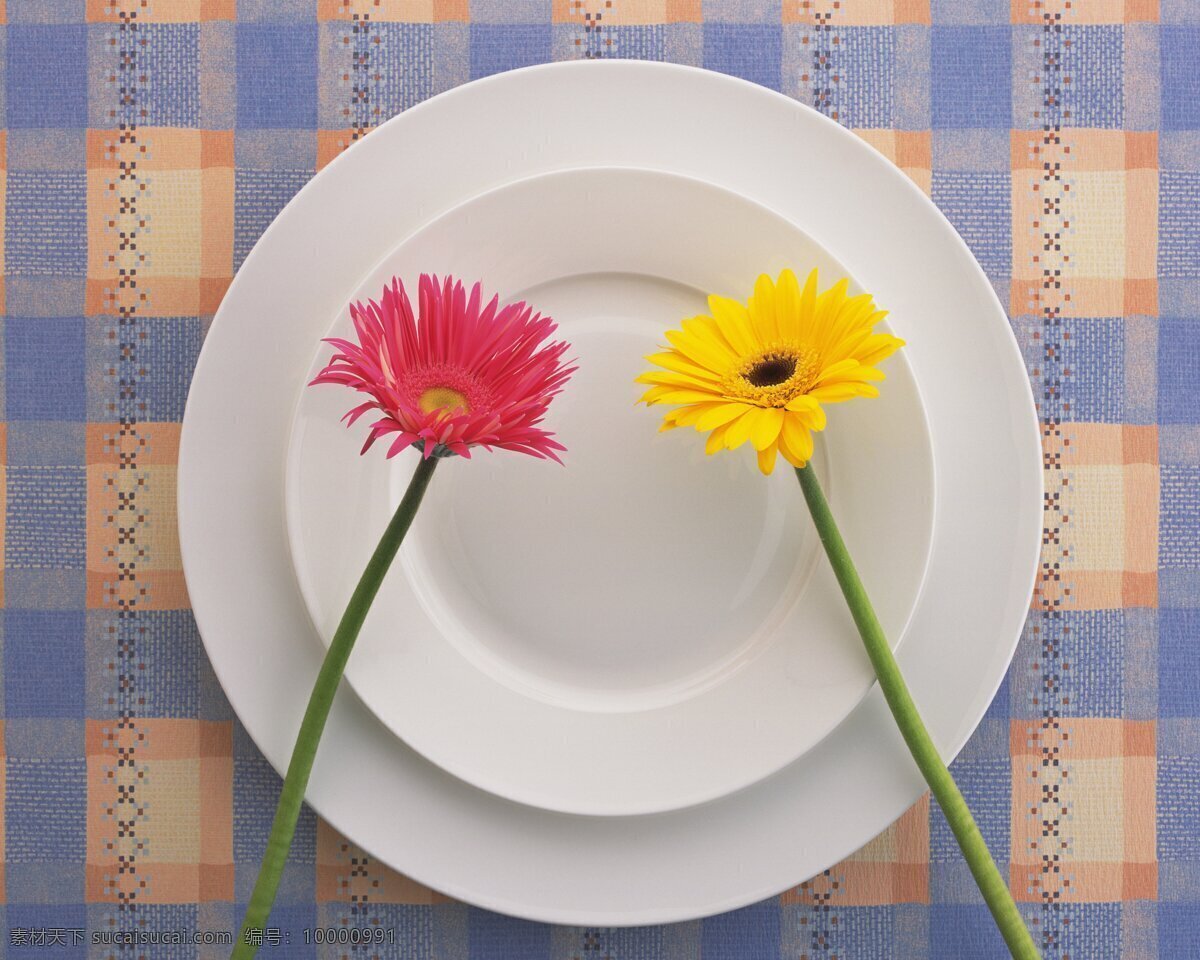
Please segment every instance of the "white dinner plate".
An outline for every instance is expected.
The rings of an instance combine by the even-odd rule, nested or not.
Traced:
[[[457,274],[556,317],[580,369],[550,412],[548,425],[568,447],[564,467],[503,452],[444,462],[358,640],[346,675],[366,704],[408,744],[464,780],[519,802],[582,815],[629,815],[675,809],[731,793],[780,769],[822,739],[864,696],[875,678],[828,563],[818,563],[820,546],[790,468],[763,479],[752,451],[708,458],[695,431],[658,432],[661,413],[632,404],[642,390],[633,380],[680,319],[707,311],[705,290],[745,299],[758,273],[818,268],[828,287],[846,271],[793,224],[736,194],[691,179],[655,171],[608,167],[560,172],[520,181],[461,204],[403,242],[357,287],[355,300],[377,299],[396,274],[414,288],[417,271]],[[919,591],[933,530],[933,455],[915,382],[902,353],[888,362],[882,402],[832,404],[817,463],[888,636],[898,643]],[[419,454],[385,460],[383,448],[359,457],[365,425],[347,431],[341,416],[360,399],[342,387],[303,390],[297,410],[287,472],[288,530],[301,591],[325,643],[330,641],[360,573],[403,494]],[[580,196],[606,213],[601,222],[561,215]],[[342,310],[330,335],[354,338],[348,310]],[[304,380],[312,380],[332,352],[322,343]]]
[[[938,482],[934,539],[923,590],[897,657],[942,755],[952,758],[978,723],[1004,675],[1027,611],[1040,547],[1040,441],[1025,368],[1000,303],[962,241],[928,199],[896,168],[849,132],[786,97],[733,78],[675,65],[614,61],[549,65],[500,75],[456,89],[397,116],[333,162],[292,201],[252,251],[227,294],[200,356],[185,417],[179,464],[179,532],[191,602],[214,669],[242,722],[276,769],[284,769],[323,650],[290,569],[284,514],[283,480],[291,415],[316,343],[374,265],[403,239],[463,201],[516,179],[573,167],[619,165],[661,169],[727,187],[780,214],[819,242],[892,312],[926,408]],[[331,825],[390,865],[444,893],[500,911],[541,920],[597,925],[665,922],[711,914],[773,895],[850,854],[902,813],[924,789],[876,686],[835,730],[800,759],[755,785],[709,803],[649,816],[580,817],[511,802],[470,785],[426,760],[390,732],[358,698],[344,691],[334,703],[307,798]],[[563,217],[604,218],[582,196]]]

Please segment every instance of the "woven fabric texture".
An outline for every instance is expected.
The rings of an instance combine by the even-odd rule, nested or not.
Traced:
[[[0,518],[3,763],[0,767],[0,956],[211,959],[228,955],[220,944],[94,944],[97,932],[232,932],[254,879],[280,782],[238,725],[212,674],[189,610],[179,556],[174,503],[179,430],[190,376],[208,324],[238,266],[282,205],[323,166],[385,119],[453,86],[502,70],[552,60],[607,56],[669,60],[738,75],[810,104],[856,132],[928,192],[968,242],[1006,306],[1027,362],[1043,429],[1046,498],[1043,563],[1026,630],[1006,682],[954,771],[1050,960],[1200,957],[1200,4],[1183,0],[458,0],[0,0],[0,379]],[[566,928],[520,922],[450,901],[385,868],[305,811],[262,957],[436,960],[979,960],[1006,956],[942,817],[925,799],[856,855],[776,899],[706,921],[632,930]],[[375,926],[393,933],[372,947],[306,943],[305,930]]]

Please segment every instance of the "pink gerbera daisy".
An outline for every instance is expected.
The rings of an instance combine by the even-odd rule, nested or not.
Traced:
[[[576,368],[566,366],[561,358],[570,345],[561,341],[545,343],[557,325],[522,302],[500,308],[497,296],[484,306],[479,282],[468,293],[460,281],[422,274],[419,283],[419,317],[415,317],[403,284],[397,277],[383,291],[382,302],[352,303],[349,308],[359,342],[333,337],[326,341],[339,350],[311,384],[333,383],[349,386],[372,398],[345,414],[349,426],[373,409],[383,415],[372,423],[363,454],[380,438],[395,434],[386,453],[389,458],[414,445],[427,457],[454,454],[470,457],[470,447],[501,448],[559,461],[557,452],[566,449],[540,426],[549,405]]]

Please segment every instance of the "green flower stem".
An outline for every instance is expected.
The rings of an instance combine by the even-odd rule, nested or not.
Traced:
[[[936,749],[916,707],[843,540],[811,464],[796,471],[816,528],[863,641],[892,714],[915,761],[943,812],[965,857],[972,874],[1013,957],[1019,960],[1039,960],[1040,955],[962,795]]]
[[[388,570],[413,520],[439,459],[432,456],[420,460],[406,491],[364,571],[346,608],[319,671],[298,733],[260,869],[231,960],[251,960],[256,954],[262,938],[247,935],[265,928],[275,897],[302,805],[320,740],[347,662],[366,616]]]

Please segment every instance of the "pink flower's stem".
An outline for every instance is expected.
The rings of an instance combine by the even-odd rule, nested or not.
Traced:
[[[906,684],[810,464],[796,471],[820,538],[870,658],[886,700],[908,748],[946,818],[996,924],[1014,960],[1040,960],[1040,954],[993,859],[966,802],[931,739]]]
[[[262,942],[261,934],[267,923],[290,847],[321,737],[349,656],[372,603],[418,509],[439,458],[433,456],[420,460],[404,496],[365,569],[341,619],[316,679],[296,740],[257,880],[230,960],[252,960]]]

